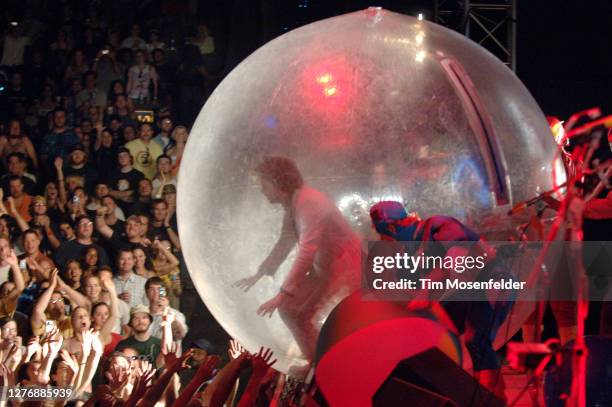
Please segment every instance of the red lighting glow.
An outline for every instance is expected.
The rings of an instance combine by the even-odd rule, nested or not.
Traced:
[[[349,129],[345,126],[348,114],[353,114],[361,102],[360,98],[355,98],[356,90],[365,88],[357,83],[361,77],[358,73],[361,68],[360,62],[341,54],[318,61],[312,64],[305,64],[301,73],[299,85],[295,95],[298,99],[302,114],[309,116],[321,130],[321,137],[317,142],[318,146],[331,150],[339,149],[353,142]]]

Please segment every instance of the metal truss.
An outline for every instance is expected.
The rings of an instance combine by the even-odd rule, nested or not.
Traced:
[[[477,1],[465,0],[434,0],[434,22],[460,32],[487,49],[499,58],[514,71],[516,71],[516,0],[481,0]]]

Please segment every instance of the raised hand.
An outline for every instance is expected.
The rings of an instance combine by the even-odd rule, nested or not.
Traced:
[[[73,375],[77,375],[79,368],[79,366],[66,349],[62,349],[59,355],[63,362],[72,370],[73,374]]]
[[[60,156],[56,157],[54,161],[54,165],[56,169],[56,170],[61,171],[63,167],[63,161],[62,157],[58,157]]]
[[[206,358],[197,370],[196,375],[203,381],[208,381],[212,376],[216,367],[217,367],[220,361],[219,357],[215,355],[211,355]]]
[[[110,388],[113,392],[113,393],[117,392],[121,389],[126,386],[129,381],[129,371],[117,365],[111,365],[109,369],[105,373],[105,377],[108,379]]]
[[[161,297],[160,300],[159,305],[165,307],[162,313],[162,320],[161,325],[162,327],[171,324],[175,321],[176,317],[177,316],[173,313],[175,312],[169,312],[167,305],[169,305],[169,301],[168,301],[167,297]]]
[[[15,372],[4,363],[0,363],[0,371],[2,374],[3,386],[6,387],[11,387],[15,386],[16,382],[15,383],[16,377]]]
[[[50,333],[48,338],[47,345],[49,352],[53,355],[57,355],[62,347],[63,341],[63,336],[59,332],[58,328],[54,327]]]
[[[35,355],[42,352],[42,348],[40,343],[40,339],[38,336],[34,336],[29,339],[28,342],[26,349],[26,357],[25,362],[29,361]]]
[[[45,215],[41,215],[37,217],[37,219],[38,225],[43,227],[45,228],[49,228],[50,226],[50,220],[49,216]]]
[[[116,293],[116,288],[111,278],[106,277],[100,280],[104,289],[111,293]]]
[[[14,343],[10,345],[7,354],[4,361],[9,368],[14,369],[18,366],[22,358],[22,352],[20,343]]]
[[[51,272],[48,279],[51,286],[56,287],[59,283],[59,278],[58,276],[59,272],[58,268],[54,268]],[[37,265],[37,268],[40,268],[40,265]],[[33,260],[32,262],[35,263],[37,263]]]
[[[188,367],[186,364],[187,360],[192,356],[193,350],[191,349],[187,350],[183,355],[177,357],[178,346],[174,342],[171,351],[166,353],[162,353],[164,359],[164,363],[167,370],[177,372]]]
[[[82,354],[82,360],[86,360],[90,353],[91,352],[94,339],[94,335],[91,330],[88,331],[86,330],[82,332],[82,346],[81,344],[82,351],[81,356]]]
[[[254,376],[256,374],[262,376],[267,372],[269,368],[275,364],[277,360],[275,359],[270,362],[270,360],[273,356],[273,352],[269,348],[265,348],[262,346],[257,354],[253,355],[251,360],[253,372]]]
[[[146,393],[147,389],[150,385],[152,380],[155,373],[155,369],[150,365],[148,370],[140,373],[135,379],[133,388],[132,392],[130,396],[124,405],[129,406],[137,405],[136,404]]]
[[[231,361],[232,360],[237,359],[240,355],[248,351],[235,339],[231,339],[229,342],[228,354]]]
[[[11,266],[17,267],[18,265],[18,259],[13,249],[10,253],[5,260],[5,263]]]
[[[152,369],[153,367],[152,363],[147,360],[140,360],[138,364],[133,371],[133,376],[137,377],[141,376]]]
[[[10,195],[7,199],[7,203],[8,203],[9,207],[8,209],[10,213],[14,214],[17,213],[16,204],[14,198],[11,196]]]
[[[96,213],[98,216],[102,216],[107,215],[107,207],[102,205],[96,208]]]
[[[101,341],[100,338],[99,332],[95,332],[92,328],[90,331],[92,336],[91,343],[91,347],[93,352],[98,355],[102,355],[103,354],[104,346]]]

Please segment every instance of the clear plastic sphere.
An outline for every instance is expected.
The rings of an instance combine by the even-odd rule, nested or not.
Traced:
[[[265,155],[286,156],[295,161],[307,183],[331,199],[364,242],[373,239],[367,209],[379,200],[399,200],[423,218],[436,214],[453,215],[479,231],[506,237],[519,221],[505,215],[512,204],[552,187],[552,164],[555,146],[545,119],[535,101],[517,77],[495,57],[469,39],[433,23],[378,9],[370,9],[309,24],[279,37],[254,52],[226,77],[209,99],[197,119],[186,147],[179,178],[178,217],[182,246],[190,274],[201,297],[224,328],[252,352],[266,345],[274,350],[278,370],[287,371],[291,365],[306,363],[290,331],[276,314],[271,318],[258,317],[256,310],[263,303],[276,295],[294,260],[295,249],[273,278],[264,277],[246,294],[231,284],[256,272],[279,237],[284,212],[281,206],[269,203],[252,171]]]

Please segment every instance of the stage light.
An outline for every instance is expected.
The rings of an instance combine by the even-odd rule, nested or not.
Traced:
[[[328,73],[320,75],[316,79],[317,83],[322,84],[326,84],[332,81],[332,75]]]
[[[427,53],[423,50],[419,50],[416,54],[415,59],[417,62],[421,63],[424,61],[426,54]]]
[[[338,89],[336,89],[338,88],[334,86],[332,87],[326,87],[324,90],[324,94],[327,98],[328,97],[336,95]]]
[[[419,32],[416,36],[415,38],[417,45],[422,45],[425,36],[423,32]]]
[[[417,18],[419,21],[423,21],[424,19],[424,14],[422,13],[418,13]]]

